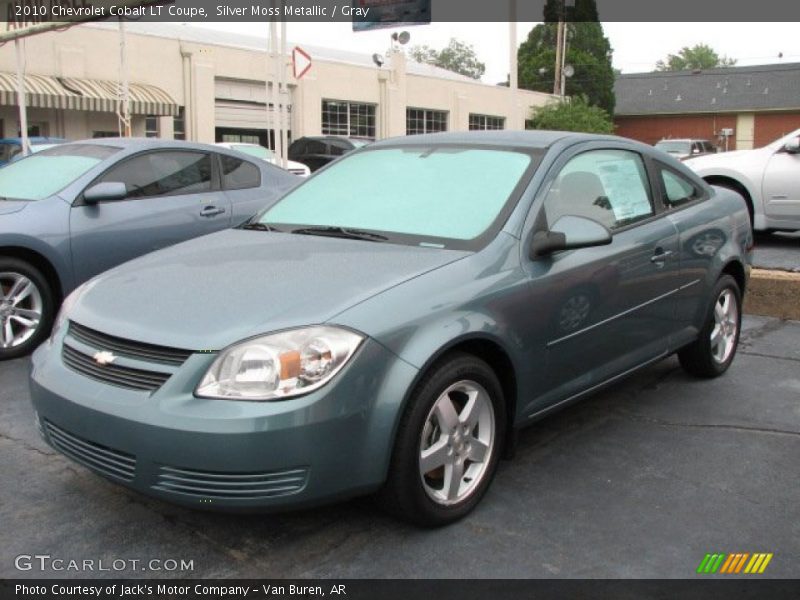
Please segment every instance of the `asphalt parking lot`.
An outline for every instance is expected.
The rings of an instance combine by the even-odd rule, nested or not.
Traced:
[[[755,240],[755,249],[753,259],[753,266],[758,268],[773,269],[795,272],[800,272],[800,231],[795,233],[757,234]]]
[[[800,489],[797,481],[800,445],[800,323],[747,316],[739,354],[727,376],[711,381],[695,380],[682,373],[674,357],[648,368],[613,388],[542,421],[522,433],[516,459],[504,462],[488,496],[472,515],[456,525],[437,530],[419,530],[387,518],[366,499],[305,512],[266,516],[219,515],[178,508],[125,490],[64,459],[46,446],[35,431],[27,391],[27,358],[0,364],[0,534],[0,577],[320,577],[324,578],[397,577],[517,577],[691,578],[706,552],[769,552],[775,555],[763,577],[800,578]],[[64,572],[14,569],[15,556],[45,554],[67,560],[172,559],[194,561],[192,572]]]

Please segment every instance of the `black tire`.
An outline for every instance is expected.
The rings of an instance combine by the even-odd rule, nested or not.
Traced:
[[[679,351],[678,355],[681,366],[690,374],[700,377],[712,378],[723,374],[729,367],[735,356],[740,336],[742,308],[741,291],[735,279],[729,275],[722,275],[714,287],[711,300],[705,318],[704,325],[695,341]],[[723,296],[735,303],[735,318],[730,320],[736,325],[733,334],[732,347],[728,353],[720,353],[718,345],[713,344],[711,338],[717,324],[714,312],[723,300]]]
[[[415,388],[399,425],[387,481],[378,496],[379,501],[387,511],[400,518],[415,524],[430,527],[446,525],[464,517],[478,504],[491,483],[504,447],[506,428],[506,410],[502,387],[495,373],[484,361],[466,353],[452,353],[433,365]],[[426,432],[430,430],[431,419],[436,419],[433,408],[450,388],[463,384],[473,384],[489,397],[480,402],[483,407],[491,406],[493,418],[489,427],[484,426],[488,421],[486,407],[482,414],[486,419],[468,434],[457,433],[466,444],[454,444],[456,456],[460,456],[465,473],[457,479],[456,489],[465,486],[464,498],[438,501],[433,499],[428,477],[432,471],[422,476],[420,463]],[[468,455],[471,442],[477,442],[472,433],[492,431],[487,459],[473,462]],[[455,388],[448,395],[458,411],[459,394],[466,400],[467,395]],[[437,432],[439,444],[446,436],[444,426]],[[441,468],[443,490],[447,482],[445,466]],[[468,477],[469,469],[478,469],[479,473],[472,478]],[[464,425],[463,432],[467,431],[470,426]]]
[[[20,343],[4,348],[5,330],[0,330],[0,360],[6,360],[24,356],[32,352],[48,335],[52,326],[56,308],[56,304],[52,290],[47,281],[40,271],[30,264],[20,259],[0,257],[0,307],[0,328],[4,328],[9,318],[8,312],[9,308],[8,303],[3,304],[6,294],[11,292],[10,283],[15,275],[24,277],[33,284],[40,300],[37,308],[41,314],[37,325],[26,339]],[[32,308],[32,297],[28,296],[20,302],[19,307],[24,308]],[[18,333],[21,326],[19,322],[14,320],[12,326],[12,332]]]

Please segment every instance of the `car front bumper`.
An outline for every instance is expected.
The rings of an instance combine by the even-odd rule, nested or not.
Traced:
[[[299,398],[270,402],[250,402],[194,398],[193,387],[216,356],[194,353],[162,387],[151,393],[116,387],[84,376],[63,364],[60,342],[43,344],[32,357],[31,395],[41,433],[49,445],[66,456],[101,475],[140,492],[180,504],[209,509],[250,511],[302,507],[369,492],[379,487],[386,477],[397,415],[418,371],[375,342],[367,338],[349,364],[326,387]]]

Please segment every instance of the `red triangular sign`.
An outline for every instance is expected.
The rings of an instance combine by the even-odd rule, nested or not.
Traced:
[[[311,56],[299,47],[295,47],[292,51],[293,72],[295,79],[300,79],[311,69],[312,63]]]

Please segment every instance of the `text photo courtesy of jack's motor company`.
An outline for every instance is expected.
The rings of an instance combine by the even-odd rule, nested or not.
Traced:
[[[797,9],[769,0],[756,12],[713,0],[701,7],[651,7],[607,0],[510,0],[497,7],[471,0],[236,1],[2,0],[0,29],[0,482],[0,596],[17,598],[406,597],[433,593],[465,597],[796,597],[800,590],[800,493],[796,480],[800,438],[800,46]]]

